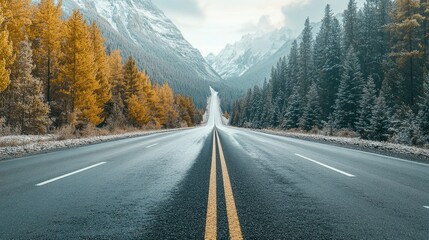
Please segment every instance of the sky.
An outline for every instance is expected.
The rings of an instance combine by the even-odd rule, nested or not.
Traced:
[[[317,22],[321,20],[324,14],[324,9],[326,4],[330,4],[334,13],[338,13],[342,12],[346,9],[348,0],[152,0],[175,24],[181,31],[185,38],[205,56],[210,53],[218,53],[229,43],[233,43],[241,39],[243,35],[260,31],[269,31],[282,27],[286,27],[292,30],[295,35],[299,34],[303,27],[305,19],[308,16],[312,22]],[[362,7],[364,0],[357,0],[359,7]]]

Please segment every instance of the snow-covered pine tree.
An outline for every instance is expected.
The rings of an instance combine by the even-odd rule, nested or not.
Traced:
[[[368,79],[366,86],[364,88],[362,98],[360,102],[360,105],[358,113],[359,113],[359,117],[357,122],[356,124],[356,128],[359,133],[363,139],[367,139],[369,134],[370,134],[369,128],[371,124],[372,115],[374,106],[375,106],[377,98],[377,93],[375,88],[375,84],[373,78],[370,76]]]
[[[384,78],[384,71],[383,64],[388,57],[389,47],[389,40],[387,36],[386,27],[390,22],[390,10],[392,5],[390,0],[367,0],[364,6],[361,17],[359,19],[359,58],[361,62],[363,76],[366,78],[371,75],[378,91],[381,87],[381,85]]]
[[[348,7],[344,12],[343,24],[344,28],[344,38],[343,42],[345,53],[347,53],[348,49],[351,47],[357,50],[358,48],[358,11],[356,0],[349,0]]]
[[[391,127],[390,128],[390,133],[392,136],[390,141],[401,144],[410,145],[420,145],[422,142],[422,137],[416,116],[412,110],[409,106],[403,105],[402,107],[398,108],[396,112],[390,122]]]
[[[341,28],[339,23],[336,18],[332,17],[329,29],[327,29],[326,39],[324,41],[327,45],[319,44],[317,48],[315,45],[315,52],[318,51],[323,55],[319,56],[319,63],[317,68],[319,73],[318,77],[317,77],[319,85],[319,93],[321,101],[322,113],[322,118],[325,119],[332,113],[335,104],[336,94],[338,91],[338,87],[341,77],[341,58],[342,54],[341,49]],[[325,18],[329,18],[327,17],[330,16],[327,12]],[[316,50],[321,47],[324,50]]]
[[[320,128],[321,126],[321,113],[320,100],[318,92],[317,86],[314,82],[311,86],[307,96],[307,104],[305,107],[302,118],[301,119],[299,124],[302,129],[306,131],[310,130],[314,127]]]
[[[283,121],[282,126],[283,129],[288,129],[297,128],[298,126],[299,119],[300,119],[302,115],[301,100],[298,86],[295,86],[292,94],[289,98],[288,101],[288,105],[284,113]]]
[[[272,93],[272,88],[271,81],[269,82],[265,81],[263,85],[262,92],[263,106],[261,118],[261,128],[266,128],[271,126],[271,122],[274,112],[273,113]]]
[[[292,44],[290,52],[288,58],[288,67],[289,71],[288,72],[289,84],[287,89],[286,90],[286,97],[288,98],[292,95],[294,87],[297,85],[299,73],[299,61],[298,44],[296,40],[294,40]]]
[[[270,124],[273,127],[278,127],[283,117],[282,114],[284,113],[282,112],[284,100],[283,97],[284,96],[283,91],[280,91],[273,103],[272,112],[271,116],[272,116]]]
[[[299,92],[301,100],[305,100],[305,97],[313,80],[314,76],[313,48],[312,45],[313,45],[312,28],[308,17],[305,22],[305,26],[302,32],[302,40],[299,47],[298,52],[298,68],[299,70],[297,78],[297,83],[299,87]]]
[[[371,124],[369,128],[370,136],[369,134],[370,139],[380,141],[386,141],[388,138],[389,122],[389,118],[386,112],[386,102],[384,96],[381,92],[379,97],[378,97],[372,113]]]
[[[333,14],[331,10],[329,3],[325,8],[325,14],[322,20],[322,24],[320,30],[316,36],[316,38],[314,44],[314,55],[313,59],[314,59],[315,70],[318,76],[320,77],[323,75],[321,71],[322,71],[325,64],[326,59],[325,58],[327,54],[327,50],[328,42],[330,37],[332,26]]]
[[[347,128],[355,130],[355,123],[357,122],[359,105],[362,95],[363,85],[363,81],[359,60],[352,46],[349,50],[346,58],[343,65],[343,72],[335,105],[334,118],[335,127],[339,129],[343,128]]]
[[[253,128],[261,128],[262,123],[261,123],[263,111],[264,103],[263,98],[262,91],[259,86],[255,86],[253,90],[253,95],[251,103],[250,114],[250,120],[249,122]]]
[[[424,81],[423,94],[423,95],[420,100],[418,116],[417,120],[420,128],[423,139],[425,143],[429,143],[429,74],[426,74]]]
[[[22,41],[20,45],[20,51],[15,64],[16,69],[16,78],[12,82],[9,91],[13,92],[14,100],[11,104],[9,115],[9,122],[20,128],[22,134],[38,134],[45,133],[51,122],[48,117],[49,109],[48,105],[44,101],[42,86],[42,82],[31,75],[34,68],[32,57],[32,52],[31,47],[28,41]]]

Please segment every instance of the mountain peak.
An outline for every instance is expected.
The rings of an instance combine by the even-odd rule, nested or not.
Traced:
[[[215,57],[207,56],[206,59],[219,74],[225,79],[234,78],[239,77],[246,73],[249,69],[268,58],[278,51],[288,40],[292,39],[292,35],[291,30],[284,28],[280,28],[275,30],[267,32],[268,31],[261,31],[249,34],[243,35],[240,40],[232,44],[227,44],[225,48]]]

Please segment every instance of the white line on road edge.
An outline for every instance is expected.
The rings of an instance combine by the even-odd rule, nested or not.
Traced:
[[[159,144],[157,143],[150,145],[145,148],[150,148],[155,146]]]
[[[101,165],[107,163],[105,162],[101,162],[97,164],[95,164],[90,166],[73,172],[57,177],[40,183],[36,184],[36,186],[42,186],[53,182],[69,176],[85,171],[90,169]]]
[[[310,161],[315,163],[324,167],[332,170],[349,177],[354,177],[356,176],[348,173],[335,168],[319,162],[315,160],[309,158],[301,155],[299,154],[295,154],[295,155]]]
[[[424,208],[429,209],[429,206],[423,206]]]

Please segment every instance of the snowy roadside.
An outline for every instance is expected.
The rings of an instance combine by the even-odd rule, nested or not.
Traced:
[[[391,143],[385,142],[381,142],[365,140],[357,138],[336,137],[332,136],[328,136],[306,133],[286,132],[286,131],[267,129],[260,130],[258,129],[253,129],[256,131],[271,134],[295,138],[306,140],[332,144],[351,148],[356,149],[365,150],[369,150],[372,152],[381,153],[397,157],[409,157],[415,160],[424,162],[429,163],[429,149],[421,148],[410,146]]]
[[[3,136],[0,137],[0,160],[1,160],[25,156],[31,154],[42,152],[46,152],[63,149],[98,143],[102,142],[149,135],[156,133],[168,132],[182,130],[191,128],[180,128],[176,129],[157,130],[145,131],[139,131],[119,134],[100,136],[95,136],[72,139],[58,140],[58,136],[54,134],[42,135],[31,135],[29,136],[25,135]]]

